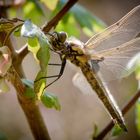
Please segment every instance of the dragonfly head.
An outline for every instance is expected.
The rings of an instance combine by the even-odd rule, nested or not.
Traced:
[[[60,33],[56,32],[56,33],[58,41],[61,41],[59,42],[64,43],[66,41],[67,37],[67,33],[62,31],[63,32],[58,32]]]
[[[50,44],[51,44],[53,49],[56,51],[60,51],[64,49],[65,49],[65,45],[64,44],[67,38],[67,34],[64,32],[52,32],[54,33],[48,35],[50,35]]]

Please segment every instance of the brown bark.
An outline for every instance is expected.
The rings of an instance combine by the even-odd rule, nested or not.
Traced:
[[[17,92],[17,97],[19,101],[20,105],[22,108],[25,114],[29,125],[31,129],[33,135],[35,139],[36,140],[50,140],[50,136],[49,135],[46,127],[40,112],[39,108],[34,99],[30,99],[25,96],[24,95],[26,88],[22,82],[21,79],[21,77],[24,77],[24,74],[22,70],[21,64],[19,65],[18,63],[14,63],[14,61],[13,60],[13,65],[9,70],[6,76],[6,77],[12,84],[15,88]],[[15,59],[18,59],[16,55],[16,53],[13,46],[12,45],[10,38],[9,41],[8,39],[5,45],[7,45],[10,49],[12,53],[12,57]],[[0,18],[3,17],[3,18],[6,17],[6,8],[0,7]],[[2,45],[4,38],[5,40],[6,34],[5,32],[4,32],[0,32],[0,41]]]

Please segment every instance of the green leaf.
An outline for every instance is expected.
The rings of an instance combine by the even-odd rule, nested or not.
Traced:
[[[17,28],[14,32],[14,36],[19,37],[20,37],[21,33],[21,27]]]
[[[26,89],[24,95],[29,98],[31,99],[35,99],[36,96],[35,95],[34,89],[30,87],[26,87]]]
[[[37,53],[37,57],[40,63],[40,67],[41,69],[38,73],[35,80],[37,80],[41,78],[42,77],[46,77],[47,73],[47,68],[50,57],[49,51],[49,47],[45,45],[48,45],[49,44],[46,44],[46,40],[42,39],[44,38],[39,38],[40,48],[38,52]],[[44,89],[46,85],[46,79],[41,79],[41,80],[35,83],[35,85],[34,89],[36,92],[38,96],[37,98],[40,99],[40,98],[43,93]]]
[[[98,127],[95,123],[93,130],[94,129],[92,136],[92,139],[96,139],[98,132]]]
[[[6,83],[4,78],[0,78],[0,93],[5,93],[9,91],[10,89],[7,83]]]
[[[35,55],[36,55],[38,60],[40,60],[40,65],[42,65],[42,63],[48,64],[45,62],[49,60],[45,60],[48,59],[49,59],[50,55],[49,57],[49,43],[47,38],[43,32],[42,33],[41,29],[34,24],[29,20],[26,20],[21,29],[21,35],[27,37],[28,39],[28,47],[29,47],[28,49]],[[44,62],[41,62],[42,61]]]
[[[41,96],[41,100],[44,105],[49,108],[55,108],[56,110],[60,110],[61,108],[60,104],[57,97],[54,95],[46,92]]]
[[[37,57],[40,62],[40,66],[42,71],[46,71],[47,70],[48,62],[50,58],[49,49],[49,45],[46,39],[47,38],[39,38],[40,49],[39,49],[37,53]]]
[[[13,18],[17,17],[18,12],[17,8],[13,7],[11,7],[7,9],[9,19],[13,19]]]
[[[36,56],[38,51],[40,47],[38,40],[38,38],[36,37],[32,37],[34,38],[28,38],[28,50],[33,53],[35,59],[37,60],[37,57]]]
[[[57,14],[64,5],[66,2],[61,2],[63,1],[59,0],[57,3],[56,7],[51,13],[50,19],[51,18]],[[67,14],[68,13],[64,14],[67,15]],[[64,15],[64,17],[65,17],[65,16]]]
[[[33,22],[38,23],[42,20],[39,20],[45,15],[40,5],[39,1],[35,0],[27,0],[27,1],[23,7],[22,10],[23,8],[24,18],[29,19],[31,19]]]
[[[22,79],[22,82],[26,85],[26,89],[24,93],[25,96],[31,99],[35,99],[35,93],[33,87],[33,81],[26,79]]]
[[[117,124],[116,123],[112,130],[112,136],[117,136],[123,133],[125,131]]]
[[[36,82],[34,82],[34,90],[37,95],[37,99],[40,100],[42,94],[43,94],[45,86],[46,86],[46,79],[45,78],[41,79],[42,77],[46,77],[47,73],[47,71],[44,71],[40,70],[37,75],[35,79]]]
[[[60,24],[65,23],[65,26],[69,25],[69,28],[66,28],[69,30],[64,30],[68,32],[68,35],[71,28],[73,28],[73,30],[70,31],[73,31],[74,29],[74,33],[76,29],[77,32],[77,26],[76,21],[79,24],[83,31],[87,36],[91,36],[94,34],[92,33],[98,32],[105,28],[105,24],[98,18],[92,14],[87,10],[83,7],[78,4],[75,4],[64,17],[61,22],[62,23]],[[55,15],[64,5],[67,1],[63,0],[60,0],[57,5],[55,10],[52,13],[51,17]],[[75,24],[71,25],[70,24],[68,18],[72,18],[72,17],[76,20]]]
[[[105,24],[98,18],[92,14],[87,10],[83,7],[77,4],[73,6],[71,10],[71,11],[73,14],[77,22],[78,22],[82,29],[86,28],[93,32],[93,31],[96,32],[97,32],[97,27],[99,32],[101,30],[105,27]]]
[[[58,0],[39,0],[42,2],[51,10],[54,10],[55,9],[58,2]]]
[[[76,21],[72,15],[69,15],[69,18],[65,20],[60,21],[56,28],[56,29],[58,32],[61,31],[67,31],[68,35],[71,36],[79,37],[80,33],[80,29],[79,31],[78,26],[76,29]],[[74,32],[71,28],[75,27]]]
[[[70,20],[69,22],[69,18],[73,18],[73,21],[74,19],[76,24],[76,21],[71,13],[68,12],[63,18],[62,20],[61,20],[63,24],[67,24],[68,23],[72,21]]]
[[[0,140],[8,140],[8,139],[5,133],[1,132],[0,133]]]
[[[11,22],[8,22],[7,19],[1,18],[0,21],[0,32],[4,31],[9,32],[14,26],[15,25]]]
[[[136,126],[138,134],[140,135],[140,98],[139,98],[136,104]]]
[[[32,52],[35,58],[39,60],[40,67],[41,69],[38,73],[35,79],[35,81],[41,78],[42,77],[46,77],[47,73],[47,67],[50,56],[49,54],[49,50],[47,46],[46,45],[46,41],[42,39],[40,40],[39,41],[37,37],[33,37],[35,38],[29,38],[28,41],[29,46],[28,46],[30,51]],[[40,99],[40,97],[42,94],[46,85],[46,79],[42,79],[34,83],[34,90],[37,95],[37,99],[41,100]]]
[[[32,23],[30,22],[32,21],[27,20],[24,24],[21,29],[21,35],[27,37],[28,37],[28,46],[30,51],[34,54],[35,58],[37,58],[38,61],[40,66],[40,70],[37,75],[35,79],[34,90],[36,94],[38,100],[39,99],[40,101],[40,98],[43,93],[44,89],[46,85],[46,81],[45,79],[41,79],[42,77],[46,77],[47,73],[47,69],[48,63],[50,57],[49,50],[49,45],[48,40],[44,33],[41,30],[41,29]]]

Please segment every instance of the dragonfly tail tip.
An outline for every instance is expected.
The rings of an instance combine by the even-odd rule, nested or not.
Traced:
[[[125,127],[123,128],[125,132],[128,132],[128,129]]]
[[[124,125],[119,126],[123,129],[124,132],[128,132],[128,130],[126,126],[127,125],[122,124]]]

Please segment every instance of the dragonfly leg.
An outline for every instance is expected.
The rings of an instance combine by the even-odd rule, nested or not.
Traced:
[[[61,66],[63,64],[60,64],[50,63],[47,65],[57,66]]]
[[[50,76],[44,77],[42,77],[34,81],[35,82],[37,82],[41,80],[41,79],[54,78],[59,76],[59,74],[57,75]],[[50,63],[47,65],[57,66],[61,66],[63,64]]]
[[[63,74],[65,67],[66,63],[66,59],[60,59],[62,60],[62,64],[51,64],[49,65],[61,66],[60,71],[58,75],[49,76],[45,77],[41,77],[41,78],[35,81],[36,82],[42,79],[47,78],[53,78],[58,77],[56,79],[47,85],[44,89],[44,90],[49,86],[51,85],[59,79]]]
[[[60,74],[56,75],[44,77],[41,77],[41,79],[38,79],[40,80],[46,78],[47,79],[48,78],[52,78],[59,77]],[[47,65],[57,66],[61,66],[62,68],[62,64],[50,63]],[[61,69],[60,70],[61,72]],[[60,73],[60,72],[59,71],[59,73]],[[37,80],[37,81],[38,81],[38,80]]]
[[[55,82],[62,76],[65,68],[66,63],[66,59],[63,59],[62,62],[60,71],[58,75],[51,76],[47,76],[50,78],[54,77],[58,77],[56,79],[47,85],[44,89],[45,89],[49,86],[53,84]]]

